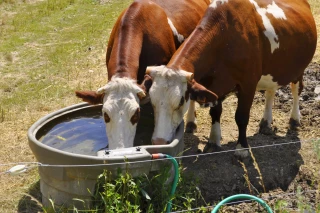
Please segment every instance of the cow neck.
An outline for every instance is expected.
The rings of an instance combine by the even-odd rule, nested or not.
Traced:
[[[119,21],[119,26],[117,26],[117,30],[113,38],[114,39],[110,56],[109,62],[107,64],[109,81],[112,76],[116,74],[122,77],[128,77],[135,80],[137,79],[138,72],[139,66],[139,60],[142,48],[143,40],[143,32],[141,28],[138,23],[132,21],[128,21],[127,17],[129,12],[127,11],[122,17],[122,21]]]
[[[141,37],[137,35],[133,36],[127,35],[125,31],[121,31],[119,37],[115,38],[114,46],[112,50],[111,56],[108,64],[108,68],[109,80],[113,75],[117,74],[135,79],[137,79],[137,74],[139,66],[139,59],[141,50],[142,42],[142,35]]]
[[[167,67],[171,68],[175,70],[183,70],[194,73],[196,80],[202,78],[206,73],[210,72],[211,68],[217,63],[216,59],[219,52],[219,48],[224,41],[227,27],[226,26],[227,21],[223,14],[219,13],[212,15],[213,9],[209,8],[206,12],[203,18],[199,24],[193,32],[189,37],[176,52],[168,64]]]

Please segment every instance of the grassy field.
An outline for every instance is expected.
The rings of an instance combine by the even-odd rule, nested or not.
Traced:
[[[107,79],[107,71],[105,67],[105,49],[112,26],[121,10],[129,4],[130,0],[48,0],[44,1],[32,0],[0,0],[0,131],[0,164],[6,164],[16,162],[32,162],[36,161],[28,145],[27,136],[27,130],[36,120],[45,115],[60,108],[80,102],[74,95],[74,91],[78,89],[96,89],[105,84]],[[19,176],[10,176],[6,174],[0,174],[0,212],[17,212],[21,209],[26,209],[31,212],[32,207],[23,199],[31,199],[24,195],[39,181],[37,170],[33,169]],[[310,0],[318,29],[320,36],[320,0]],[[318,41],[318,49],[313,61],[320,63],[320,41]],[[8,170],[10,166],[0,165],[0,173]]]

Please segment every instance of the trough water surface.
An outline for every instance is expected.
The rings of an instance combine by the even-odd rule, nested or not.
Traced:
[[[56,125],[45,134],[40,140],[42,143],[54,148],[67,152],[81,154],[97,156],[97,151],[107,147],[108,143],[106,133],[105,124],[101,116],[97,116],[90,117],[82,117],[70,119],[60,123]]]
[[[72,116],[61,117],[58,122],[50,122],[48,126],[44,127],[39,135],[39,141],[48,146],[67,152],[85,155],[97,156],[97,152],[102,149],[107,148],[108,142],[106,130],[104,121],[101,115],[101,110],[85,114],[82,116]],[[152,107],[148,106],[145,106],[138,123],[136,135],[134,141],[134,146],[151,145],[151,138],[154,126],[153,121]]]

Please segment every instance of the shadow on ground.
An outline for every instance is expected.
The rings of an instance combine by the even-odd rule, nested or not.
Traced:
[[[41,203],[40,180],[32,185],[31,186],[24,196],[20,199],[17,212],[22,213],[33,213],[42,212]]]
[[[285,191],[296,176],[299,171],[299,167],[304,163],[302,157],[299,153],[301,145],[297,132],[289,130],[285,136],[255,134],[254,136],[248,137],[248,142],[252,149],[252,156],[244,160],[240,163],[234,156],[234,152],[236,145],[236,141],[230,141],[226,144],[222,144],[222,152],[215,152],[209,155],[204,155],[197,157],[184,158],[182,161],[183,167],[186,167],[186,172],[195,174],[198,179],[201,192],[207,202],[218,201],[223,197],[227,197],[231,195],[243,193],[252,194],[257,194],[280,188]],[[185,135],[195,142],[183,155],[192,155],[197,153],[197,147],[196,143],[203,143],[207,141],[200,141],[198,137],[190,134]],[[224,151],[230,150],[229,153]],[[255,147],[263,147],[261,148],[253,148]]]

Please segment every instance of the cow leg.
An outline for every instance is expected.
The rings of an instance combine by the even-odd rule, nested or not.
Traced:
[[[210,134],[209,139],[209,143],[215,144],[220,147],[221,146],[220,142],[221,138],[221,131],[220,120],[222,112],[222,102],[220,101],[218,101],[217,105],[213,107],[210,107],[210,114],[212,121],[212,125]]]
[[[204,152],[208,152],[212,147],[213,149],[218,151],[221,150],[221,144],[220,142],[222,137],[221,136],[221,131],[220,120],[222,112],[222,101],[220,100],[218,100],[216,105],[214,107],[210,107],[210,111],[209,111],[212,121],[211,131],[210,134],[208,142],[204,148]]]
[[[300,126],[300,118],[299,101],[299,97],[303,88],[302,78],[296,83],[292,83],[290,84],[291,88],[291,90],[293,97],[293,102],[291,114],[289,124],[291,129],[294,129],[298,126]]]
[[[186,124],[187,122],[186,127],[186,128],[185,132],[188,133],[192,133],[196,132],[197,129],[196,118],[195,101],[191,100],[190,99],[190,103],[189,108],[187,113]]]
[[[269,135],[273,133],[271,126],[272,120],[272,108],[276,91],[274,90],[267,90],[265,93],[265,108],[263,117],[260,122],[259,127],[259,133]]]
[[[249,155],[249,151],[247,150],[240,150],[238,149],[248,148],[246,133],[248,122],[249,122],[250,110],[253,100],[255,92],[255,89],[247,90],[249,89],[245,90],[242,90],[238,92],[238,104],[235,116],[236,123],[238,127],[239,134],[238,139],[235,155],[238,157],[243,159]]]

